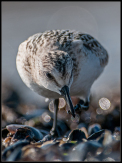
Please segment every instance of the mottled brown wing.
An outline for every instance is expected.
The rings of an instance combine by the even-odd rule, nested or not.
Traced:
[[[79,39],[83,41],[83,43],[84,47],[91,51],[93,53],[98,57],[99,57],[100,61],[100,65],[104,67],[106,64],[107,66],[108,60],[108,54],[104,47],[94,38],[90,35],[86,34],[78,33],[80,34],[76,35],[75,39]]]

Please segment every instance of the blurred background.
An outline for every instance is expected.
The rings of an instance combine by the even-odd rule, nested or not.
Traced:
[[[96,80],[92,87],[91,93],[97,96],[95,98],[106,97],[110,98],[114,94],[120,94],[120,2],[2,2],[2,84],[4,85],[6,84],[16,90],[21,98],[23,102],[33,103],[37,105],[41,103],[42,106],[48,104],[44,102],[44,98],[33,92],[24,84],[19,75],[16,68],[16,57],[18,49],[19,44],[25,40],[30,36],[37,33],[52,29],[71,29],[78,30],[90,34],[94,37],[105,47],[109,54],[109,62],[101,76]]]

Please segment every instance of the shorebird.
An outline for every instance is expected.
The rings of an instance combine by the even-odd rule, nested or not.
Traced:
[[[103,71],[108,62],[108,54],[104,47],[94,38],[90,35],[78,31],[72,30],[48,30],[43,33],[39,33],[35,34],[20,44],[16,60],[17,69],[21,78],[26,85],[32,90],[42,96],[49,98],[54,98],[54,119],[53,126],[50,132],[50,135],[54,135],[56,129],[57,113],[58,108],[59,98],[63,96],[66,100],[70,107],[70,112],[74,118],[75,116],[75,111],[83,109],[87,110],[89,106],[90,98],[90,89],[93,83],[100,75]],[[73,106],[70,96],[75,96],[82,100],[75,106]]]

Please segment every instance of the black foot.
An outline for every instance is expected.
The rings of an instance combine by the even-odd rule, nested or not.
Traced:
[[[75,112],[78,113],[79,113],[83,110],[87,111],[89,108],[89,102],[85,102],[82,100],[80,100],[78,104],[74,107]],[[66,112],[69,114],[71,114],[71,111],[69,110]]]
[[[40,140],[37,142],[35,143],[43,143],[50,140],[53,140],[55,137],[49,133],[49,134],[45,136],[42,140]]]
[[[45,136],[41,141],[42,142],[48,141],[54,139],[53,136],[54,135],[49,134]]]
[[[53,140],[58,137],[57,133],[53,128],[49,131],[51,132],[43,138],[40,142],[45,142],[46,141]]]
[[[75,112],[78,112],[83,110],[87,111],[89,108],[89,102],[86,101],[85,103],[83,100],[80,100],[78,104],[74,107]]]

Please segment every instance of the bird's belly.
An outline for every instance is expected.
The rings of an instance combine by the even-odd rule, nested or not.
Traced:
[[[85,96],[83,97],[87,96],[88,90],[89,92],[90,87],[86,87],[86,85],[84,83],[80,82],[74,82],[71,87],[70,90],[70,95],[73,96],[78,96],[76,97]]]
[[[70,93],[71,91],[71,96],[76,96],[81,97],[79,96],[87,97],[90,92],[91,87],[94,82],[99,76],[103,70],[99,68],[98,70],[96,67],[92,67],[92,65],[90,69],[89,67],[91,66],[88,67],[88,66],[84,67],[85,68],[81,67],[83,68],[81,69],[78,76],[76,77],[74,76],[73,84],[72,82]]]

